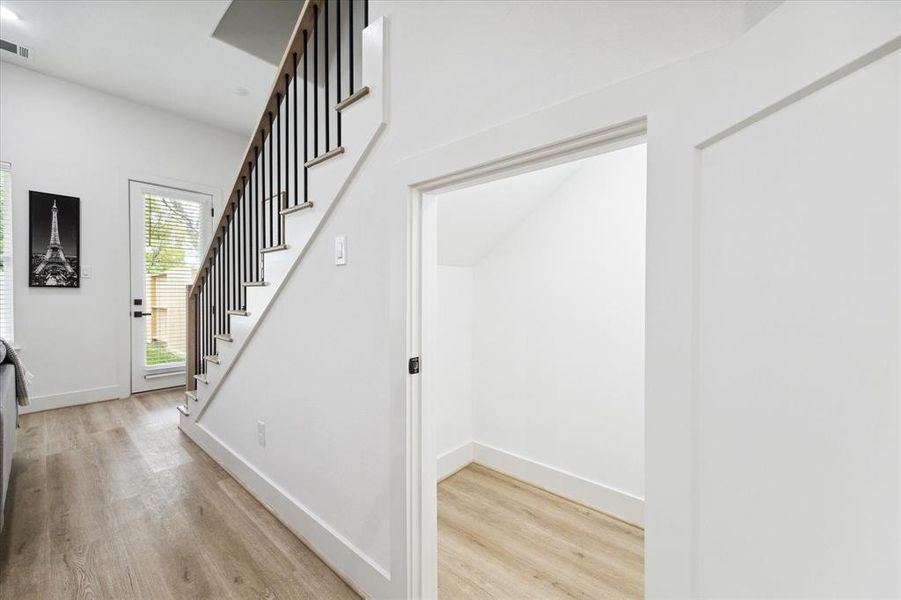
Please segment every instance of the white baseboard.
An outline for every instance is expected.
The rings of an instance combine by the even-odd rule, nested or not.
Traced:
[[[25,414],[109,400],[120,398],[120,385],[113,385],[56,394],[32,397],[28,406],[20,407],[20,413]]]
[[[472,442],[472,461],[536,486],[550,492],[572,500],[636,525],[644,527],[644,500],[627,493],[581,477],[478,442]]]
[[[197,444],[325,562],[333,570],[363,597],[390,597],[392,591],[389,573],[300,502],[260,472],[200,424],[181,417],[180,428]]]
[[[473,445],[470,441],[458,447],[447,452],[439,456],[437,462],[437,479],[439,482],[460,470],[473,462]]]

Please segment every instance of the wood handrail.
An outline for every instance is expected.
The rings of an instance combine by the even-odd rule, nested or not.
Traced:
[[[217,224],[212,233],[208,248],[188,294],[188,298],[194,297],[199,293],[201,285],[209,271],[211,262],[223,231],[234,211],[237,204],[239,191],[243,189],[241,184],[243,176],[250,180],[251,170],[249,165],[255,162],[255,149],[259,144],[258,140],[267,136],[270,128],[269,113],[278,114],[279,108],[279,97],[286,97],[288,90],[284,75],[288,75],[288,82],[293,80],[294,71],[293,54],[297,54],[298,62],[302,57],[305,50],[302,31],[312,32],[318,26],[314,19],[314,12],[321,13],[322,0],[306,0],[295,25],[291,39],[282,58],[269,99],[261,114],[259,123],[251,137],[243,160],[236,176],[234,185]]]

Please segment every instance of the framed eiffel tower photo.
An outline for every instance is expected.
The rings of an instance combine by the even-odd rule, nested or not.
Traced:
[[[30,250],[29,287],[51,287],[74,288],[80,287],[79,265],[80,247],[80,199],[75,197],[29,191],[29,246]]]

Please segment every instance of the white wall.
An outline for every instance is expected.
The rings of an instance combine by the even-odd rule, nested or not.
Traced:
[[[447,475],[443,460],[452,471],[467,455],[457,452],[457,460],[445,455],[457,449],[466,430],[459,419],[471,411],[471,458],[501,469],[512,460],[520,464],[515,475],[629,520],[640,522],[644,490],[644,278],[646,146],[639,145],[578,161],[526,217],[494,240],[487,253],[470,268],[438,266],[434,353],[429,364],[434,374],[430,402],[434,402],[440,477]],[[492,204],[503,181],[437,196],[439,237],[444,219],[478,222],[483,206]],[[590,497],[557,481],[569,476],[580,479],[579,490],[592,484],[598,488]],[[457,245],[481,245],[481,240],[456,237]],[[460,378],[471,374],[471,390],[465,388]],[[520,217],[511,205],[508,211],[511,221]],[[472,287],[460,293],[460,278]],[[446,247],[446,255],[468,254]],[[496,462],[497,453],[507,454],[505,463]],[[505,182],[515,188],[517,176]],[[542,171],[527,176],[538,179]]]
[[[899,328],[901,255],[901,58],[897,52],[704,149],[701,175],[700,268],[700,372],[698,406],[699,497],[699,588],[703,597],[895,597],[899,591],[899,398]]]
[[[731,2],[650,3],[414,2],[371,2],[370,20],[387,17],[389,108],[387,128],[336,206],[202,418],[203,427],[336,533],[339,542],[389,576],[398,598],[406,588],[405,473],[396,467],[403,459],[407,383],[406,312],[406,191],[395,194],[396,168],[402,159],[584,92],[720,45],[737,34],[731,18],[739,8]],[[333,264],[334,237],[347,235],[348,265],[338,268]],[[270,423],[266,450],[258,448],[255,421]],[[536,86],[536,71],[551,78]],[[271,428],[274,422],[282,427],[281,435]]]
[[[92,278],[82,280],[80,289],[63,290],[28,288],[28,269],[16,268],[15,317],[16,343],[22,347],[22,358],[34,376],[32,410],[129,395],[129,335],[128,178],[191,186],[228,190],[247,142],[243,137],[5,63],[0,63],[0,159],[12,163],[15,261],[18,267],[28,263],[28,190],[34,190],[74,196],[81,198],[81,264],[93,268]]]
[[[695,417],[696,233],[697,157],[701,142],[784,100],[894,38],[900,32],[897,3],[787,2],[728,47],[679,62],[681,58],[711,49],[730,38],[689,11],[721,6],[708,3],[417,3],[372,2],[371,17],[388,16],[389,126],[339,202],[244,354],[214,403],[226,396],[246,410],[221,428],[221,439],[253,458],[256,417],[283,424],[292,439],[279,454],[253,460],[284,490],[290,486],[296,500],[314,505],[345,547],[361,549],[391,576],[392,598],[408,591],[408,551],[415,553],[415,532],[408,519],[410,394],[417,380],[406,375],[409,355],[408,252],[410,185],[647,116],[649,125],[646,431],[646,572],[648,597],[687,597],[698,594],[698,524],[710,508],[696,503],[695,475],[708,457],[692,445],[700,426]],[[729,552],[749,560],[791,537],[774,532],[772,539],[709,547],[708,552]],[[888,596],[896,596],[898,564],[891,571],[882,564],[876,576]],[[332,265],[334,236],[348,235],[348,267]],[[768,466],[780,459],[768,455],[761,465],[741,470],[750,481],[765,482]],[[796,580],[832,568],[828,563],[807,564],[800,553]],[[865,582],[874,572],[855,563],[843,571],[850,582]],[[898,532],[884,528],[871,533],[897,544]],[[297,353],[268,351],[276,337]],[[893,523],[898,508],[883,508],[879,516]],[[768,511],[777,523],[790,523],[791,516]],[[238,386],[244,377],[269,386]],[[821,541],[814,539],[800,549],[814,552]],[[858,517],[852,512],[835,515],[847,523]],[[734,508],[752,512],[756,507],[746,501]],[[670,67],[641,76],[637,74],[672,62]],[[251,367],[270,364],[257,376]],[[892,448],[897,453],[897,423]],[[829,416],[838,431],[842,422]]]
[[[437,284],[438,288],[435,324],[436,347],[430,368],[434,369],[434,403],[436,411],[436,445],[440,456],[472,443],[473,436],[473,269],[467,267],[438,265],[437,270]]]
[[[474,270],[474,440],[642,498],[644,494],[643,458],[644,306],[645,146],[640,145],[591,159],[493,250]]]

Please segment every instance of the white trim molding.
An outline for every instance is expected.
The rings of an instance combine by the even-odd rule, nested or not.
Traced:
[[[438,457],[437,473],[439,482],[451,476],[472,463],[484,466],[559,496],[640,527],[644,527],[644,499],[606,485],[489,445],[473,441],[465,443],[458,447],[444,453]]]
[[[106,386],[40,396],[31,397],[28,406],[20,407],[20,414],[25,414],[104,401],[128,397],[127,392],[123,397],[121,385],[110,385]]]
[[[301,502],[292,496],[200,424],[180,416],[180,428],[218,464],[239,483],[348,584],[363,597],[387,597],[390,593],[390,576],[388,572]]]
[[[466,442],[458,447],[446,452],[438,457],[437,462],[437,479],[439,482],[449,477],[472,463],[474,459],[472,442]]]
[[[503,473],[552,493],[607,514],[640,527],[644,526],[644,499],[628,493],[582,477],[578,475],[478,442],[472,442],[473,462]]]

